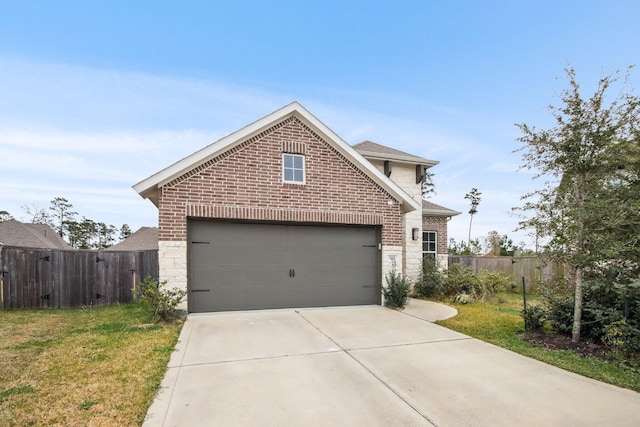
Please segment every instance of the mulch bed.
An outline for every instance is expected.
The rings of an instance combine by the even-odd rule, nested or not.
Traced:
[[[531,331],[524,336],[524,340],[536,346],[541,346],[548,350],[569,350],[584,356],[590,356],[602,359],[610,360],[610,349],[602,344],[596,344],[584,341],[577,343],[573,343],[570,337],[548,332],[536,331]]]

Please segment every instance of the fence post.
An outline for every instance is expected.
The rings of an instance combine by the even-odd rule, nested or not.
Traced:
[[[4,301],[4,277],[5,273],[3,260],[2,255],[2,250],[3,248],[1,244],[0,246],[0,309],[4,309],[5,308]]]
[[[527,308],[526,297],[526,293],[525,278],[526,277],[522,276],[522,281],[523,301],[523,314],[525,318],[525,324],[524,322],[525,332],[527,332],[526,312]]]

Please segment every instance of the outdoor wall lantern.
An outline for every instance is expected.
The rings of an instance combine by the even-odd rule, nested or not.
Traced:
[[[414,240],[414,241],[419,239],[419,228],[412,228],[412,240]]]

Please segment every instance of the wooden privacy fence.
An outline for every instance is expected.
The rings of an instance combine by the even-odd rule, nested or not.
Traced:
[[[563,270],[553,263],[545,263],[535,256],[512,257],[492,256],[455,256],[449,255],[449,267],[453,264],[458,263],[472,268],[474,273],[478,273],[484,270],[491,272],[498,272],[511,277],[513,285],[520,287],[522,283],[522,277],[525,277],[525,281],[527,288],[537,284],[557,279],[562,276]]]
[[[7,309],[30,308],[63,308],[102,305],[133,302],[133,287],[147,276],[158,278],[158,251],[83,251],[36,249],[4,246],[0,248],[0,307]]]

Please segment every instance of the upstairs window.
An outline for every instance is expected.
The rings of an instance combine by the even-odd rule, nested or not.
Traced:
[[[283,182],[288,183],[305,184],[305,160],[303,155],[283,153]]]

